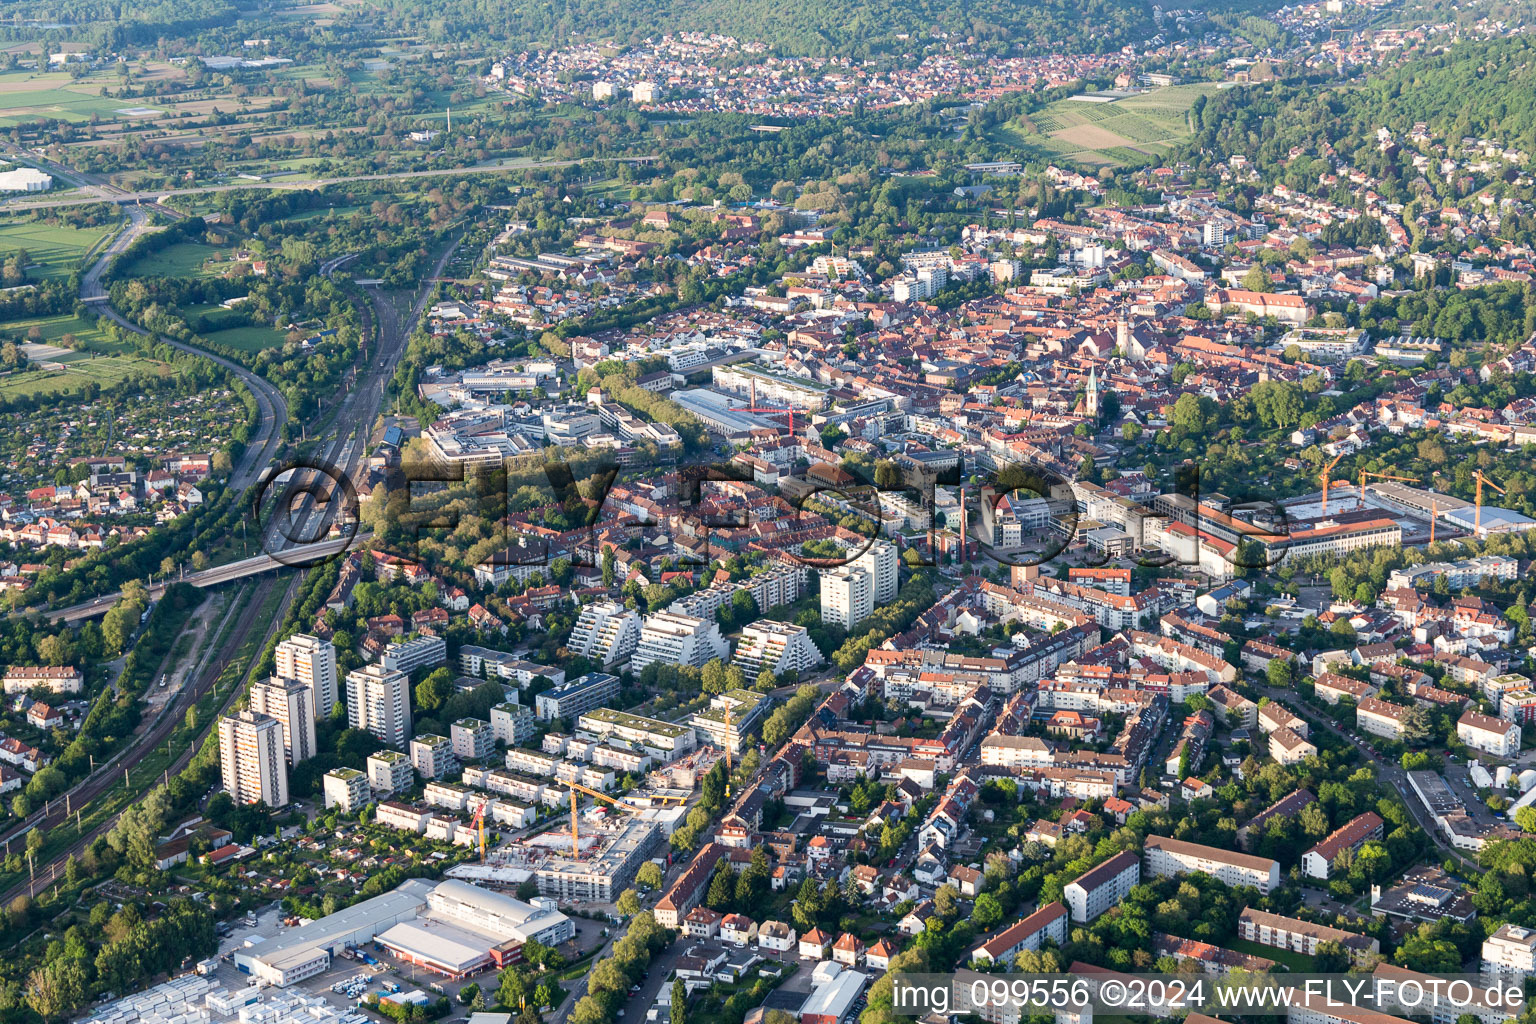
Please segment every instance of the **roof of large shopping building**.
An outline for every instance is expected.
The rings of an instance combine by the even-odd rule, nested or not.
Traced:
[[[427,897],[435,887],[433,881],[422,879],[409,879],[392,891],[371,898],[262,942],[250,951],[252,957],[275,967],[281,967],[283,962],[310,955],[316,949],[327,946],[352,933],[380,922],[386,922],[419,912],[426,904]]]

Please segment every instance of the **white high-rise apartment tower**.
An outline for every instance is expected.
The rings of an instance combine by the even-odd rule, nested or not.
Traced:
[[[288,776],[284,753],[282,726],[276,719],[247,710],[220,720],[218,729],[222,775],[225,789],[238,804],[266,803],[270,807],[282,807],[288,803]]]
[[[820,608],[823,622],[851,629],[873,612],[873,591],[871,574],[865,569],[850,564],[833,570],[823,570],[820,575]]]
[[[300,680],[314,691],[314,706],[317,716],[328,717],[338,700],[338,686],[336,652],[331,642],[306,634],[295,634],[279,644],[275,651],[276,675],[282,678]]]
[[[269,680],[252,685],[250,693],[250,710],[277,720],[282,727],[285,751],[291,765],[296,765],[316,754],[316,742],[314,692],[309,685],[299,680],[274,677]]]
[[[350,672],[346,677],[348,721],[351,728],[365,730],[390,747],[404,748],[412,733],[412,720],[409,699],[409,677],[398,671],[388,670],[375,664]]]
[[[899,589],[898,566],[899,560],[896,547],[887,541],[875,541],[850,564],[854,567],[863,569],[870,574],[872,583],[872,601],[875,606],[882,606],[895,600]]]

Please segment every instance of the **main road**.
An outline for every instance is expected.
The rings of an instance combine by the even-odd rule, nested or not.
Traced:
[[[321,444],[321,456],[349,475],[356,472],[366,448],[369,430],[383,403],[387,385],[411,332],[433,294],[432,279],[440,276],[459,241],[447,246],[418,292],[406,319],[379,291],[369,294],[376,346],[367,367],[350,388],[334,418],[334,434]],[[8,839],[30,830],[57,827],[71,811],[81,809],[111,789],[120,771],[130,770],[168,740],[188,708],[209,691],[258,625],[254,617],[245,617],[222,650],[213,653],[192,682],[152,721],[144,722],[113,758],[71,790],[69,804],[52,804],[37,812]],[[231,482],[241,488],[263,477],[288,411],[285,401],[272,385],[243,367],[193,347],[162,339],[184,350],[212,359],[248,382],[263,412],[263,431],[245,453]],[[366,542],[368,534],[344,535],[307,545],[281,542],[282,558],[264,554],[187,575],[182,579],[197,586],[211,586],[320,557],[332,556]],[[128,227],[102,255],[82,279],[82,298],[128,330],[148,334],[113,311],[100,282],[107,265],[147,229],[141,209],[130,206]],[[79,855],[90,841],[110,829],[119,815],[112,815],[36,871],[35,881],[19,884],[0,896],[3,901],[54,883],[68,858]],[[50,615],[73,623],[105,612],[119,596],[113,593]],[[273,586],[286,586],[285,604],[294,598],[299,576],[283,581],[274,576],[260,582],[247,608],[260,608]],[[340,505],[332,501],[325,510],[301,509],[301,523],[320,517],[316,526],[323,532]],[[167,771],[181,771],[196,747],[195,743],[176,758]],[[245,688],[236,685],[217,712],[221,715]],[[268,640],[281,621],[280,614],[264,626],[263,641]],[[324,264],[325,273],[337,268],[345,257]],[[164,592],[164,583],[151,588],[152,597]]]
[[[0,203],[0,209],[25,209],[44,206],[49,209],[106,202],[123,205],[159,202],[173,197],[199,195],[254,189],[314,189],[359,182],[385,182],[480,174],[498,174],[575,166],[584,162],[648,163],[657,159],[656,155],[584,161],[575,160],[504,162],[466,167],[442,168],[330,177],[239,181],[215,185],[145,191],[128,191],[112,185],[85,184],[80,191],[88,194],[75,198],[46,201],[15,199]],[[31,163],[47,163],[35,154],[23,149],[15,153]]]
[[[185,352],[206,358],[227,370],[243,382],[254,397],[258,412],[258,424],[239,462],[233,469],[230,486],[240,492],[255,481],[275,457],[282,442],[282,428],[288,417],[287,403],[281,392],[266,379],[233,361],[169,337],[159,337],[158,341]],[[152,228],[144,211],[139,205],[130,205],[125,207],[128,225],[84,274],[81,281],[81,300],[125,330],[148,337],[149,332],[120,315],[110,304],[102,279],[111,262]]]

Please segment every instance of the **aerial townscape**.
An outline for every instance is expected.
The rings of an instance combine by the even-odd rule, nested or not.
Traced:
[[[1451,999],[1437,983],[1465,975],[1536,992],[1536,5],[1505,0],[1117,0],[533,2],[529,0],[10,0],[0,36],[0,1024],[1092,1024],[1092,1007],[909,1006],[901,978],[1115,980],[1162,976],[1270,986],[1288,1001],[1262,1015],[1200,1007],[1100,1017],[1195,1024],[1534,1024],[1519,999]],[[1297,980],[1322,974],[1432,987],[1429,1002],[1390,1011],[1316,996]]]

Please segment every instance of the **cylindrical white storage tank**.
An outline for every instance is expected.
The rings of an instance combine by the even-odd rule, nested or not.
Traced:
[[[1491,788],[1493,785],[1493,778],[1487,770],[1487,769],[1479,764],[1473,764],[1470,768],[1470,775],[1474,785],[1480,788]]]
[[[1519,788],[1522,793],[1527,792],[1536,787],[1536,769],[1527,769],[1518,774],[1518,782]]]
[[[1503,789],[1507,788],[1510,782],[1512,775],[1512,769],[1508,766],[1499,766],[1496,771],[1495,776],[1495,782],[1496,788]]]

